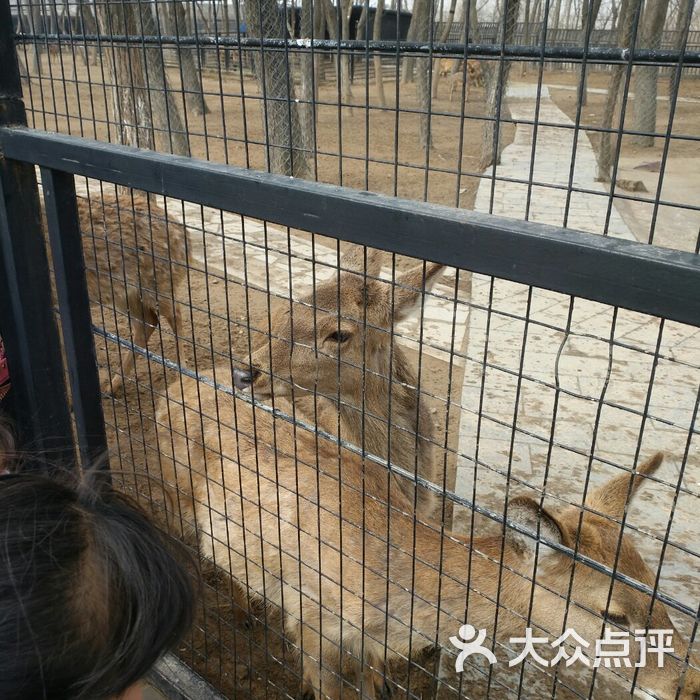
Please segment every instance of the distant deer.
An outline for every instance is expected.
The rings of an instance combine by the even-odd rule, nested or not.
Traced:
[[[450,102],[452,102],[458,79],[461,76],[464,63],[464,59],[451,59],[443,58],[440,62],[440,68],[439,72],[441,76],[450,78]],[[466,86],[466,98],[468,101],[470,89],[474,86],[483,87],[485,83],[483,72],[480,61],[474,59],[466,60],[467,75]]]
[[[336,434],[340,417],[342,438],[434,483],[441,483],[439,458],[434,454],[433,428],[428,409],[420,395],[415,374],[402,348],[391,337],[392,325],[406,318],[415,310],[423,287],[429,288],[444,267],[436,264],[419,265],[403,273],[397,273],[393,293],[391,284],[373,279],[380,275],[382,252],[367,251],[367,282],[364,277],[364,255],[360,249],[342,256],[340,275],[320,284],[300,303],[281,309],[273,319],[270,339],[253,354],[250,365],[234,371],[235,386],[242,390],[252,386],[255,398],[264,401],[270,398],[273,388],[275,399],[294,397],[296,411],[329,432]],[[419,487],[416,494],[418,513],[429,518],[437,500],[432,491]],[[412,502],[414,483],[400,477],[396,483]]]
[[[253,595],[284,608],[285,632],[301,648],[304,680],[317,697],[351,697],[358,687],[365,697],[375,697],[383,686],[384,662],[447,641],[464,623],[465,601],[470,590],[468,622],[493,632],[499,592],[498,635],[523,635],[533,594],[531,625],[557,632],[568,610],[567,624],[589,641],[601,636],[601,613],[625,628],[673,628],[664,606],[624,583],[614,582],[609,606],[610,578],[578,563],[568,606],[572,559],[542,544],[539,549],[533,590],[534,540],[510,530],[507,537],[466,538],[430,524],[431,500],[422,498],[423,516],[414,507],[415,493],[384,467],[349,450],[191,378],[180,377],[158,405],[157,416],[164,482],[175,488],[179,509],[170,522],[196,530],[202,553],[227,571]],[[350,385],[362,384],[361,371],[343,360],[356,360],[361,337],[365,335],[366,385],[389,371],[386,358],[387,329],[393,320],[385,283],[344,271],[337,280],[318,286],[313,302],[318,308],[314,326],[300,304],[276,314],[270,327],[274,345],[254,354],[253,365],[236,371],[236,384],[252,387],[258,400],[270,391],[268,355],[272,352],[272,383],[278,408],[288,413],[293,380],[295,415],[306,418],[312,389],[332,397],[319,400],[319,423],[339,417],[333,396],[353,396]],[[615,565],[620,524],[628,493],[636,492],[643,478],[622,474],[591,494],[579,529],[580,508],[571,506],[550,514],[529,498],[516,498],[509,503],[508,517],[532,532],[540,526],[543,538],[572,548],[577,541],[579,553],[611,567]],[[681,674],[680,664],[667,658],[665,668],[639,668],[638,684],[673,699]],[[655,579],[627,535],[623,537],[616,570],[653,587]],[[400,317],[417,300],[423,269],[405,272],[393,293]],[[690,669],[684,676],[683,700],[700,690],[700,675]],[[389,398],[379,392],[365,403],[366,410],[381,416]],[[652,474],[662,461],[659,454],[636,470],[642,475]],[[229,365],[217,368],[215,377],[224,384],[233,379]],[[418,464],[427,479],[438,466],[420,457]],[[673,643],[681,659],[689,645],[675,632]],[[424,277],[437,275],[437,266],[428,266]],[[473,555],[471,577],[467,580],[469,553]],[[360,404],[346,409],[350,417],[359,411]],[[341,437],[355,441],[350,430]],[[402,411],[395,397],[392,410]]]
[[[129,317],[135,344],[145,348],[162,315],[167,320],[177,339],[181,325],[181,313],[174,296],[175,290],[184,277],[186,256],[185,231],[182,225],[166,218],[164,212],[144,195],[107,196],[93,196],[88,200],[78,196],[77,200],[90,300],[106,306],[111,306]],[[116,373],[107,387],[115,394],[121,389],[124,376],[132,371],[135,356],[129,351],[120,365],[123,373]]]

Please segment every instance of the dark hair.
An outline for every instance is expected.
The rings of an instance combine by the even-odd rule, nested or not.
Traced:
[[[109,489],[98,490],[85,482],[30,473],[14,473],[0,475],[0,699],[5,700],[95,700],[120,694],[145,675],[162,654],[179,640],[190,626],[193,606],[193,585],[179,550],[128,497]],[[0,443],[8,439],[0,430]],[[3,460],[0,444],[0,472]]]

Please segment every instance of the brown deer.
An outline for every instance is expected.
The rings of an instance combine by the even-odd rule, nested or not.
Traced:
[[[441,483],[439,459],[434,450],[433,428],[428,409],[417,387],[417,380],[403,349],[391,337],[392,326],[410,315],[420,298],[422,288],[429,288],[444,267],[436,264],[419,265],[403,273],[397,273],[395,286],[379,280],[382,252],[375,250],[367,252],[365,281],[363,250],[356,249],[342,257],[340,274],[321,284],[300,303],[282,308],[273,319],[271,337],[252,356],[250,365],[234,371],[235,386],[242,390],[252,387],[255,398],[265,402],[274,391],[275,399],[293,399],[296,411],[328,432],[337,435],[339,418],[342,438],[433,483]],[[429,518],[437,500],[434,493],[400,477],[396,483],[411,501],[416,497],[418,513]]]
[[[455,90],[464,65],[464,60],[444,58],[440,60],[440,68],[439,72],[441,77],[450,77],[450,102],[452,102]],[[485,82],[481,62],[475,59],[466,60],[467,77],[466,82],[466,99],[469,99],[470,90],[473,86],[484,87]]]
[[[283,608],[286,634],[300,648],[303,677],[317,698],[376,697],[383,685],[384,661],[447,642],[463,624],[468,598],[468,623],[492,634],[498,609],[498,636],[523,636],[525,627],[540,628],[557,637],[564,622],[590,643],[601,636],[603,617],[626,629],[674,629],[664,605],[622,582],[611,583],[609,577],[541,543],[536,556],[535,539],[511,530],[508,535],[470,539],[440,529],[415,517],[410,498],[390,484],[386,468],[304,430],[254,409],[248,404],[187,377],[169,387],[169,400],[160,405],[157,419],[164,432],[158,444],[174,459],[163,461],[165,480],[176,485],[185,517],[196,527],[202,553],[228,572],[251,593]],[[626,499],[662,463],[660,454],[638,467],[633,483],[626,472],[590,494],[580,527],[580,507],[571,506],[549,513],[527,496],[509,502],[508,518],[549,541],[569,547],[578,542],[579,553],[610,567],[624,574],[653,588],[655,579],[626,533],[616,557]],[[688,700],[700,691],[700,674],[691,668],[682,676],[682,662],[667,659],[663,669],[650,664],[640,669],[637,684],[669,699],[678,697]],[[674,630],[673,645],[677,657],[683,660],[688,644]],[[217,377],[226,378],[226,368],[218,369]],[[684,686],[679,696],[675,693],[682,677]]]
[[[79,219],[82,236],[88,288],[91,301],[112,307],[129,317],[134,343],[145,348],[162,315],[168,322],[176,338],[181,327],[181,314],[173,293],[185,275],[186,261],[185,231],[182,225],[166,218],[165,213],[143,194],[125,195],[117,197],[106,195],[102,198],[94,195],[88,199],[77,197]],[[108,386],[112,393],[119,392],[124,378],[133,369],[134,357],[133,352],[127,352],[121,366],[122,373],[116,373]]]

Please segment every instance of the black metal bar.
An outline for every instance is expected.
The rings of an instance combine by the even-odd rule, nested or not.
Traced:
[[[43,459],[56,463],[70,464],[74,459],[70,415],[65,387],[59,335],[52,309],[50,277],[41,218],[41,210],[34,166],[24,162],[12,161],[0,153],[0,328],[7,354],[12,384],[8,409],[18,434],[20,447],[27,452],[28,461],[32,461],[31,452],[40,452]],[[26,124],[17,59],[12,39],[12,28],[9,3],[0,4],[0,124]]]
[[[630,49],[619,47],[589,47],[586,51],[580,46],[553,46],[544,48],[540,45],[509,45],[478,43],[473,44],[403,41],[373,41],[355,40],[266,38],[204,35],[196,36],[86,34],[33,34],[17,33],[14,39],[19,43],[45,42],[52,43],[76,41],[91,42],[105,41],[116,44],[156,44],[160,46],[201,46],[288,49],[335,52],[380,53],[394,56],[397,52],[423,55],[483,58],[500,58],[504,56],[511,59],[578,61],[585,60],[589,63],[623,63],[666,65],[677,65],[682,52],[672,50]],[[683,63],[687,66],[700,66],[700,51],[688,51],[683,54]]]
[[[700,326],[700,255],[566,229],[400,199],[208,162],[34,130],[0,128],[0,146],[9,157],[30,161],[44,166],[198,203],[340,239],[453,266]]]
[[[108,468],[106,457],[107,447],[96,354],[93,340],[89,298],[73,175],[42,167],[42,184],[60,316],[76,428],[78,448],[83,467],[99,464],[104,469]]]
[[[168,700],[224,700],[224,696],[217,691],[204,679],[196,673],[172,653],[167,653],[148,674],[148,682],[167,696]]]

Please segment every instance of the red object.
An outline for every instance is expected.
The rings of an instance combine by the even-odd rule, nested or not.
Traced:
[[[0,402],[6,396],[10,388],[9,368],[8,367],[3,344],[2,339],[0,339]]]

